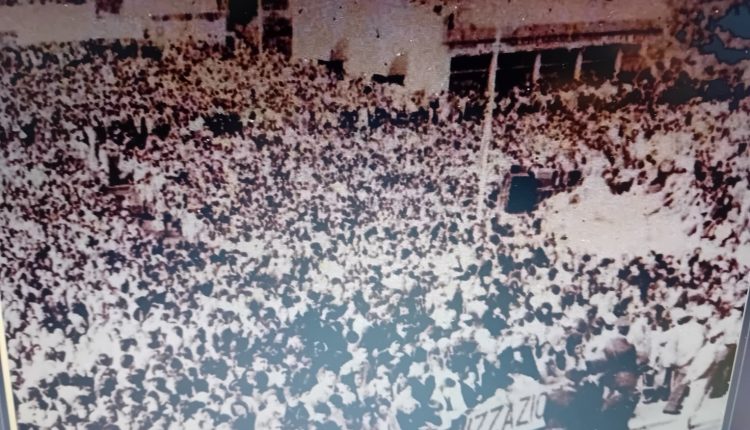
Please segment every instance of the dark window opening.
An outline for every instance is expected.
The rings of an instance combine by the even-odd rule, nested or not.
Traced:
[[[276,51],[288,58],[291,56],[292,38],[292,25],[290,19],[279,16],[273,15],[266,18],[263,25],[263,44],[264,48],[272,51]]]
[[[279,16],[268,16],[264,21],[264,37],[268,36],[268,37],[272,38],[281,37],[292,37],[292,28],[291,21],[287,18]]]
[[[534,210],[538,201],[538,183],[534,176],[530,175],[520,175],[511,177],[508,196],[505,208],[506,212],[511,213],[519,213],[530,212]]]
[[[464,55],[453,57],[451,60],[450,71],[453,72],[476,71],[481,70],[488,70],[492,59],[492,54],[483,54],[474,56]]]
[[[554,49],[550,50],[541,51],[540,65],[539,74],[540,78],[554,87],[570,82],[574,79],[575,67],[578,51],[565,49]]]
[[[473,92],[482,94],[486,91],[489,72],[489,68],[492,58],[492,54],[483,54],[481,55],[461,55],[452,58],[450,68],[451,72],[449,84],[450,91],[464,95]]]
[[[497,93],[502,96],[507,95],[514,87],[527,87],[531,84],[536,52],[515,52],[513,53],[504,53],[498,55],[498,63],[495,84]]]
[[[236,26],[245,27],[257,14],[257,0],[229,0],[228,4],[227,25],[227,30],[232,31]]]
[[[615,70],[615,64],[617,55],[618,47],[613,45],[595,46],[585,48],[582,55],[581,74],[581,80],[590,83],[599,83],[613,77]]]

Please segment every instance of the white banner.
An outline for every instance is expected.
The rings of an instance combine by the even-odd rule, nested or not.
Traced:
[[[545,427],[544,413],[548,397],[546,389],[534,381],[521,384],[517,382],[513,385],[518,388],[509,387],[508,391],[499,392],[494,396],[467,413],[467,418],[463,430],[538,430]]]

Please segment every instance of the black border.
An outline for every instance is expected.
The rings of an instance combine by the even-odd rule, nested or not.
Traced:
[[[750,363],[749,357],[750,349],[750,316],[747,311],[750,300],[750,294],[748,294],[743,312],[743,318],[742,327],[731,377],[728,400],[726,406],[722,430],[734,430],[745,429],[750,423],[742,423],[734,422],[735,415],[734,414],[735,409],[743,407],[743,402],[750,394],[750,386],[742,386],[743,376],[745,374],[750,374]],[[750,379],[750,375],[746,376]]]

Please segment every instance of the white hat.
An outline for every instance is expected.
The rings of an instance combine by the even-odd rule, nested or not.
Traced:
[[[510,344],[509,346],[514,349],[518,348],[526,344],[524,336],[520,333],[514,333],[514,334],[510,336],[509,342]]]
[[[713,312],[709,304],[704,304],[694,308],[691,312],[694,318],[700,320],[704,320],[708,319],[712,316]]]
[[[681,308],[674,308],[669,311],[673,321],[677,322],[690,315],[683,309]]]
[[[603,321],[608,325],[614,325],[617,321],[617,317],[611,312],[610,312],[603,315],[602,316]]]

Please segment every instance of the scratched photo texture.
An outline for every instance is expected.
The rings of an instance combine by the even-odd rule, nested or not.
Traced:
[[[750,256],[750,5],[747,1],[607,0],[0,0],[0,287],[16,416],[19,429],[339,429],[586,430],[721,429],[748,287]]]

